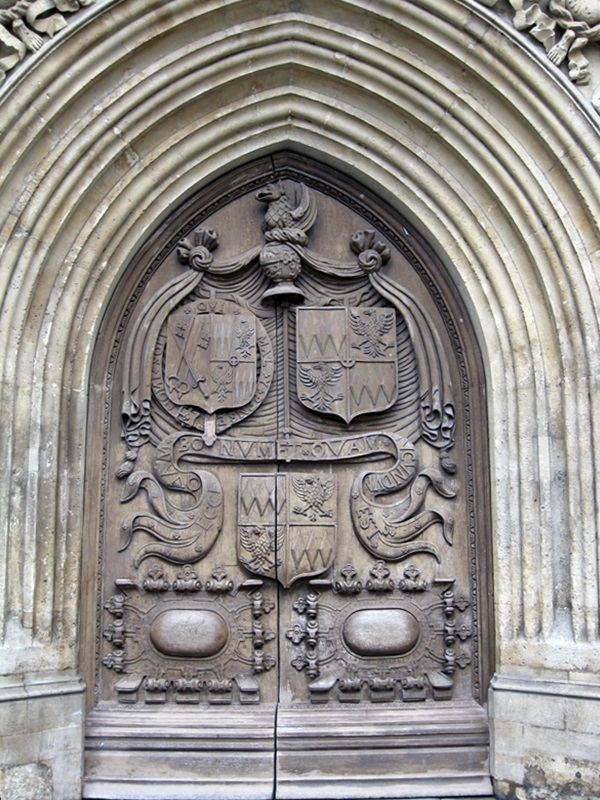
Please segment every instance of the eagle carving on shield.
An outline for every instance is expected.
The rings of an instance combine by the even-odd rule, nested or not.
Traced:
[[[384,357],[387,350],[395,346],[395,341],[386,341],[386,334],[391,331],[395,321],[395,313],[375,313],[377,309],[365,308],[362,314],[350,313],[350,324],[353,331],[358,336],[358,342],[354,342],[351,346],[367,356],[374,358]]]
[[[339,383],[344,371],[342,366],[323,362],[316,362],[310,366],[299,365],[298,372],[301,382],[312,392],[300,394],[301,399],[308,402],[315,410],[323,412],[331,411],[333,403],[344,398],[343,393],[334,393],[330,390]]]
[[[334,490],[334,483],[333,479],[322,479],[317,476],[308,475],[304,478],[292,476],[292,482],[295,494],[302,501],[303,505],[294,507],[293,512],[302,516],[307,516],[311,522],[316,522],[318,518],[333,518],[333,510],[324,508],[325,503],[332,497]]]
[[[356,416],[381,412],[393,406],[398,397],[398,367],[395,308],[386,307],[307,307],[297,308],[297,376],[298,396],[303,405],[314,412],[332,414],[342,418],[349,424]]]
[[[250,474],[240,474],[238,501],[238,529],[237,552],[239,562],[253,573],[279,581],[286,588],[301,578],[315,576],[326,572],[333,563],[337,525],[337,501],[335,476],[322,473],[302,473]]]
[[[281,564],[281,560],[277,560],[275,554],[281,545],[281,540],[278,541],[275,526],[266,526],[254,525],[253,527],[240,527],[240,540],[243,547],[251,556],[245,563],[250,570],[262,575],[266,574],[276,566]]]

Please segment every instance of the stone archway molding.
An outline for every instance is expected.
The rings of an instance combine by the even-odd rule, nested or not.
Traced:
[[[486,368],[490,437],[497,669],[492,685],[493,773],[505,793],[544,771],[546,788],[576,779],[595,792],[591,748],[599,743],[593,725],[600,697],[598,495],[596,476],[600,451],[598,372],[598,127],[594,114],[558,71],[475,0],[423,0],[416,2],[333,0],[257,4],[254,0],[126,0],[92,5],[32,58],[10,73],[0,89],[3,180],[0,198],[2,380],[0,577],[3,659],[0,711],[9,760],[14,776],[54,786],[55,798],[79,797],[82,717],[78,631],[85,483],[86,412],[90,361],[102,316],[131,258],[157,224],[210,179],[257,156],[285,148],[314,155],[360,180],[407,216],[436,250],[463,297],[478,334]]]

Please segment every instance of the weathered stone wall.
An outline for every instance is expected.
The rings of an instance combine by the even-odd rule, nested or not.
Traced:
[[[0,507],[1,713],[9,722],[0,787],[36,785],[38,796],[79,797],[81,770],[82,714],[78,641],[82,563],[88,375],[99,324],[120,278],[151,230],[198,188],[233,166],[282,148],[313,154],[360,180],[407,216],[436,250],[460,292],[476,327],[486,368],[489,426],[496,630],[496,675],[492,683],[493,769],[500,795],[533,798],[600,795],[600,780],[594,768],[600,749],[599,547],[598,530],[600,444],[598,368],[599,128],[597,112],[538,47],[477,0],[271,2],[251,0],[125,0],[97,3],[79,11],[35,52],[12,66],[0,88],[0,256],[3,303],[1,320]]]

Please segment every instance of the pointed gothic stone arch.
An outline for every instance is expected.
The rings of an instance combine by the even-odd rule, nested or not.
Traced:
[[[339,0],[259,12],[255,3],[239,0],[218,4],[132,2],[91,5],[51,43],[11,73],[1,86],[4,178],[0,205],[4,303],[2,313],[3,381],[2,444],[6,479],[2,484],[2,612],[7,682],[3,707],[12,718],[23,703],[47,703],[57,714],[61,745],[40,757],[41,731],[33,730],[11,764],[50,762],[57,796],[77,796],[77,778],[66,767],[80,743],[78,626],[86,411],[91,353],[110,297],[151,227],[212,179],[254,155],[290,146],[340,166],[403,213],[437,252],[461,295],[480,341],[488,391],[497,655],[493,686],[494,776],[522,783],[527,759],[561,782],[578,772],[589,781],[589,747],[573,715],[565,728],[548,713],[544,730],[536,729],[534,708],[543,694],[545,708],[561,708],[567,696],[587,720],[597,717],[598,629],[598,388],[594,362],[598,349],[597,221],[599,217],[596,155],[599,131],[595,113],[523,39],[475,1],[361,5]],[[525,711],[523,748],[511,744],[514,698]],[[561,729],[561,765],[547,731]]]

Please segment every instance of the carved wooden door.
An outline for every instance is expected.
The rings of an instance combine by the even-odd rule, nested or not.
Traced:
[[[90,525],[98,527],[95,688],[88,726],[86,797],[400,797],[423,793],[483,793],[487,788],[487,725],[481,703],[486,672],[485,513],[485,468],[477,364],[451,291],[445,299],[424,249],[403,224],[300,160],[289,157],[241,174],[188,209],[144,250],[104,334],[91,421],[97,436],[91,482],[98,487],[90,503]]]

